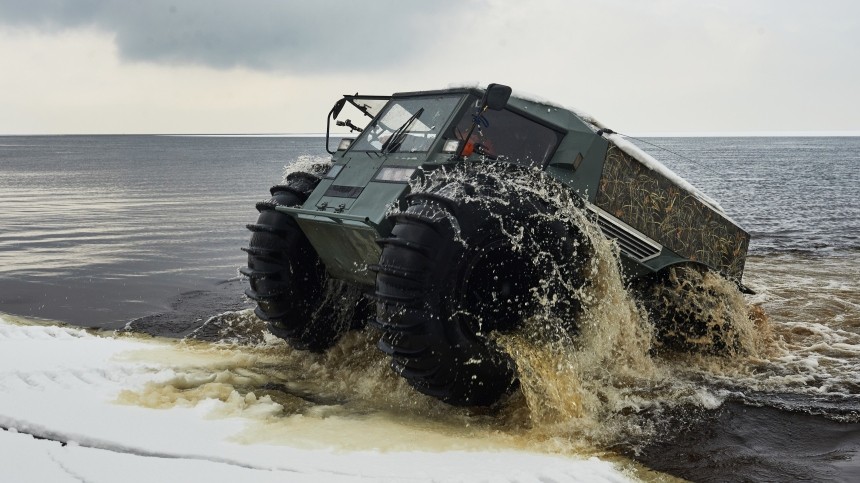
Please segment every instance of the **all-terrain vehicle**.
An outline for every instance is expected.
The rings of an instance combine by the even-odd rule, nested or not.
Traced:
[[[556,216],[558,208],[534,190],[519,190],[512,179],[544,184],[551,193],[563,192],[619,249],[625,276],[641,290],[645,304],[655,320],[657,336],[666,347],[688,348],[707,338],[708,323],[684,305],[683,295],[692,285],[674,270],[683,267],[691,273],[713,272],[740,284],[750,236],[725,215],[718,205],[629,142],[587,116],[545,102],[512,95],[510,87],[491,83],[486,89],[469,87],[378,96],[344,95],[329,112],[326,143],[332,161],[291,173],[271,191],[271,199],[257,204],[260,219],[247,227],[252,231],[245,274],[251,283],[246,295],[257,302],[256,315],[267,321],[271,332],[300,348],[321,351],[333,344],[342,333],[367,321],[382,330],[378,347],[391,357],[391,366],[417,390],[455,405],[487,405],[496,401],[516,386],[516,364],[491,340],[493,331],[513,331],[537,311],[551,308],[573,333],[582,307],[576,293],[588,280],[591,249],[582,229],[570,217]],[[344,138],[331,150],[329,128],[332,121],[359,133],[355,139]],[[339,118],[345,105],[370,118],[365,128]]]

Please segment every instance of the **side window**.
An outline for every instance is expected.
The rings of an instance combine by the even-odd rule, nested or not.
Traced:
[[[543,166],[558,144],[560,136],[556,131],[520,115],[508,110],[495,111],[489,110],[483,113],[482,118],[466,145],[463,154],[467,156],[473,154],[481,154],[503,161],[528,166]],[[472,123],[473,117],[471,111],[461,120],[456,129],[455,135],[461,140],[465,138]]]

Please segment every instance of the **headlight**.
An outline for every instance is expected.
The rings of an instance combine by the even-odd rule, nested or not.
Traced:
[[[450,139],[445,141],[443,145],[442,152],[452,154],[457,152],[460,144],[460,141],[456,139]]]
[[[379,171],[374,179],[378,181],[390,181],[401,182],[409,180],[416,170],[416,168],[396,167],[383,167]]]
[[[339,143],[337,149],[337,151],[344,151],[348,149],[354,140],[354,138],[343,138]]]

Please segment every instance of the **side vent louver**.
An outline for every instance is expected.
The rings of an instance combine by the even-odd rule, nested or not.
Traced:
[[[658,255],[662,249],[660,245],[645,237],[637,233],[631,228],[622,222],[608,215],[600,210],[593,210],[597,214],[598,220],[598,225],[605,236],[616,240],[622,252],[639,261],[645,261]]]

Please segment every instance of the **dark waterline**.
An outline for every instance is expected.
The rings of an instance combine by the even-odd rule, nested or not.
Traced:
[[[856,461],[860,447],[860,423],[839,423],[818,416],[766,407],[751,406],[735,402],[727,402],[717,410],[701,413],[683,420],[684,430],[646,448],[636,459],[653,469],[698,482],[770,482],[785,481],[852,482],[860,481],[860,464]]]

